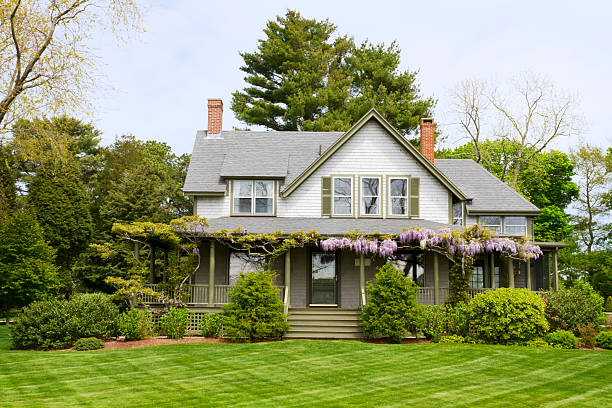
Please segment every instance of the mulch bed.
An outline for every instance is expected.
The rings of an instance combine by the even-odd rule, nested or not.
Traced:
[[[179,340],[175,340],[162,336],[133,341],[126,341],[122,338],[115,340],[105,342],[104,350],[119,350],[166,345],[179,344],[202,343],[224,343],[231,342],[227,339],[219,338],[191,337],[185,337]]]

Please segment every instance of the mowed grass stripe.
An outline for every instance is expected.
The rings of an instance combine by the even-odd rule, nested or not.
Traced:
[[[388,345],[346,341],[293,341],[247,344],[186,344],[142,349],[73,353],[0,351],[0,406],[255,406],[259,407],[276,406],[496,406],[611,406],[610,395],[612,352],[547,350],[499,346],[426,344],[416,345]],[[6,328],[0,327],[0,344],[5,344]]]

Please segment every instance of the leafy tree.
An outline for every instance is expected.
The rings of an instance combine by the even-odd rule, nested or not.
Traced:
[[[606,153],[603,149],[586,144],[571,152],[571,159],[574,164],[581,188],[581,192],[576,203],[578,214],[575,218],[576,224],[575,229],[578,241],[586,248],[587,254],[599,247],[605,247],[610,236],[610,226],[605,224],[606,220],[612,212],[607,199],[612,189],[612,148]]]
[[[432,98],[422,99],[416,80],[416,72],[399,70],[400,50],[395,42],[388,46],[381,44],[375,45],[366,41],[359,46],[355,45],[353,39],[346,36],[335,36],[336,26],[327,20],[319,21],[302,17],[298,12],[289,10],[286,14],[268,22],[264,31],[266,38],[259,41],[257,52],[240,54],[245,62],[241,69],[246,75],[247,88],[233,93],[232,108],[237,118],[251,125],[261,125],[274,130],[300,130],[345,131],[371,108],[376,106],[398,130],[408,133],[417,128],[420,117],[429,115],[435,102]]]
[[[74,109],[86,105],[85,96],[94,83],[93,70],[97,59],[87,44],[98,27],[111,28],[116,35],[138,26],[140,21],[139,11],[134,0],[6,0],[0,7],[0,130],[9,128],[17,118],[30,116],[41,111]]]
[[[6,147],[0,144],[0,222],[3,215],[8,214],[16,205],[17,194],[16,183],[17,179],[12,155]]]
[[[57,251],[56,261],[59,266],[69,269],[79,255],[88,245],[92,236],[92,220],[89,212],[88,199],[77,168],[76,163],[67,163],[64,167],[55,168],[51,165],[43,165],[39,167],[29,186],[28,205],[35,210],[46,239]]]
[[[44,241],[42,228],[38,225],[35,216],[32,212],[15,211],[4,221],[0,220],[0,307],[6,314],[11,308],[24,306],[36,300],[42,299],[53,293],[58,284],[57,268],[54,263],[54,250]]]

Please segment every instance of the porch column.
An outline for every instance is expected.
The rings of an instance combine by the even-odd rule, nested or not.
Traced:
[[[490,273],[491,287],[492,289],[496,289],[495,272],[495,262],[494,253],[490,253],[489,257],[490,259]]]
[[[531,267],[531,260],[527,260],[526,268],[527,280],[527,288],[530,290],[532,290],[532,286]]]
[[[559,287],[558,266],[557,259],[557,248],[555,248],[552,253],[552,257],[553,277],[553,289],[558,291]]]
[[[214,285],[215,281],[214,277],[215,267],[215,241],[211,240],[209,244],[209,272],[208,295],[208,305],[212,307],[214,306]]]
[[[440,296],[439,273],[439,265],[438,254],[434,253],[433,254],[433,261],[434,283],[434,304],[437,305],[441,304],[440,300]]]
[[[284,284],[286,288],[285,292],[286,296],[284,300],[288,308],[290,305],[290,272],[291,268],[290,255],[290,251],[289,248],[285,254],[284,273]]]
[[[360,298],[359,301],[362,307],[365,306],[364,298],[365,290],[365,258],[364,253],[360,254],[359,271],[359,284],[360,290],[359,294]]]
[[[508,277],[508,285],[510,288],[514,288],[514,274],[513,261],[510,257],[507,260],[506,266]]]

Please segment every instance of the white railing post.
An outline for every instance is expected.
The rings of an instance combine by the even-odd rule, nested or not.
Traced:
[[[214,284],[215,284],[214,274],[215,270],[215,241],[211,240],[209,245],[209,276],[208,299],[208,305],[212,307],[214,306],[215,296]]]

